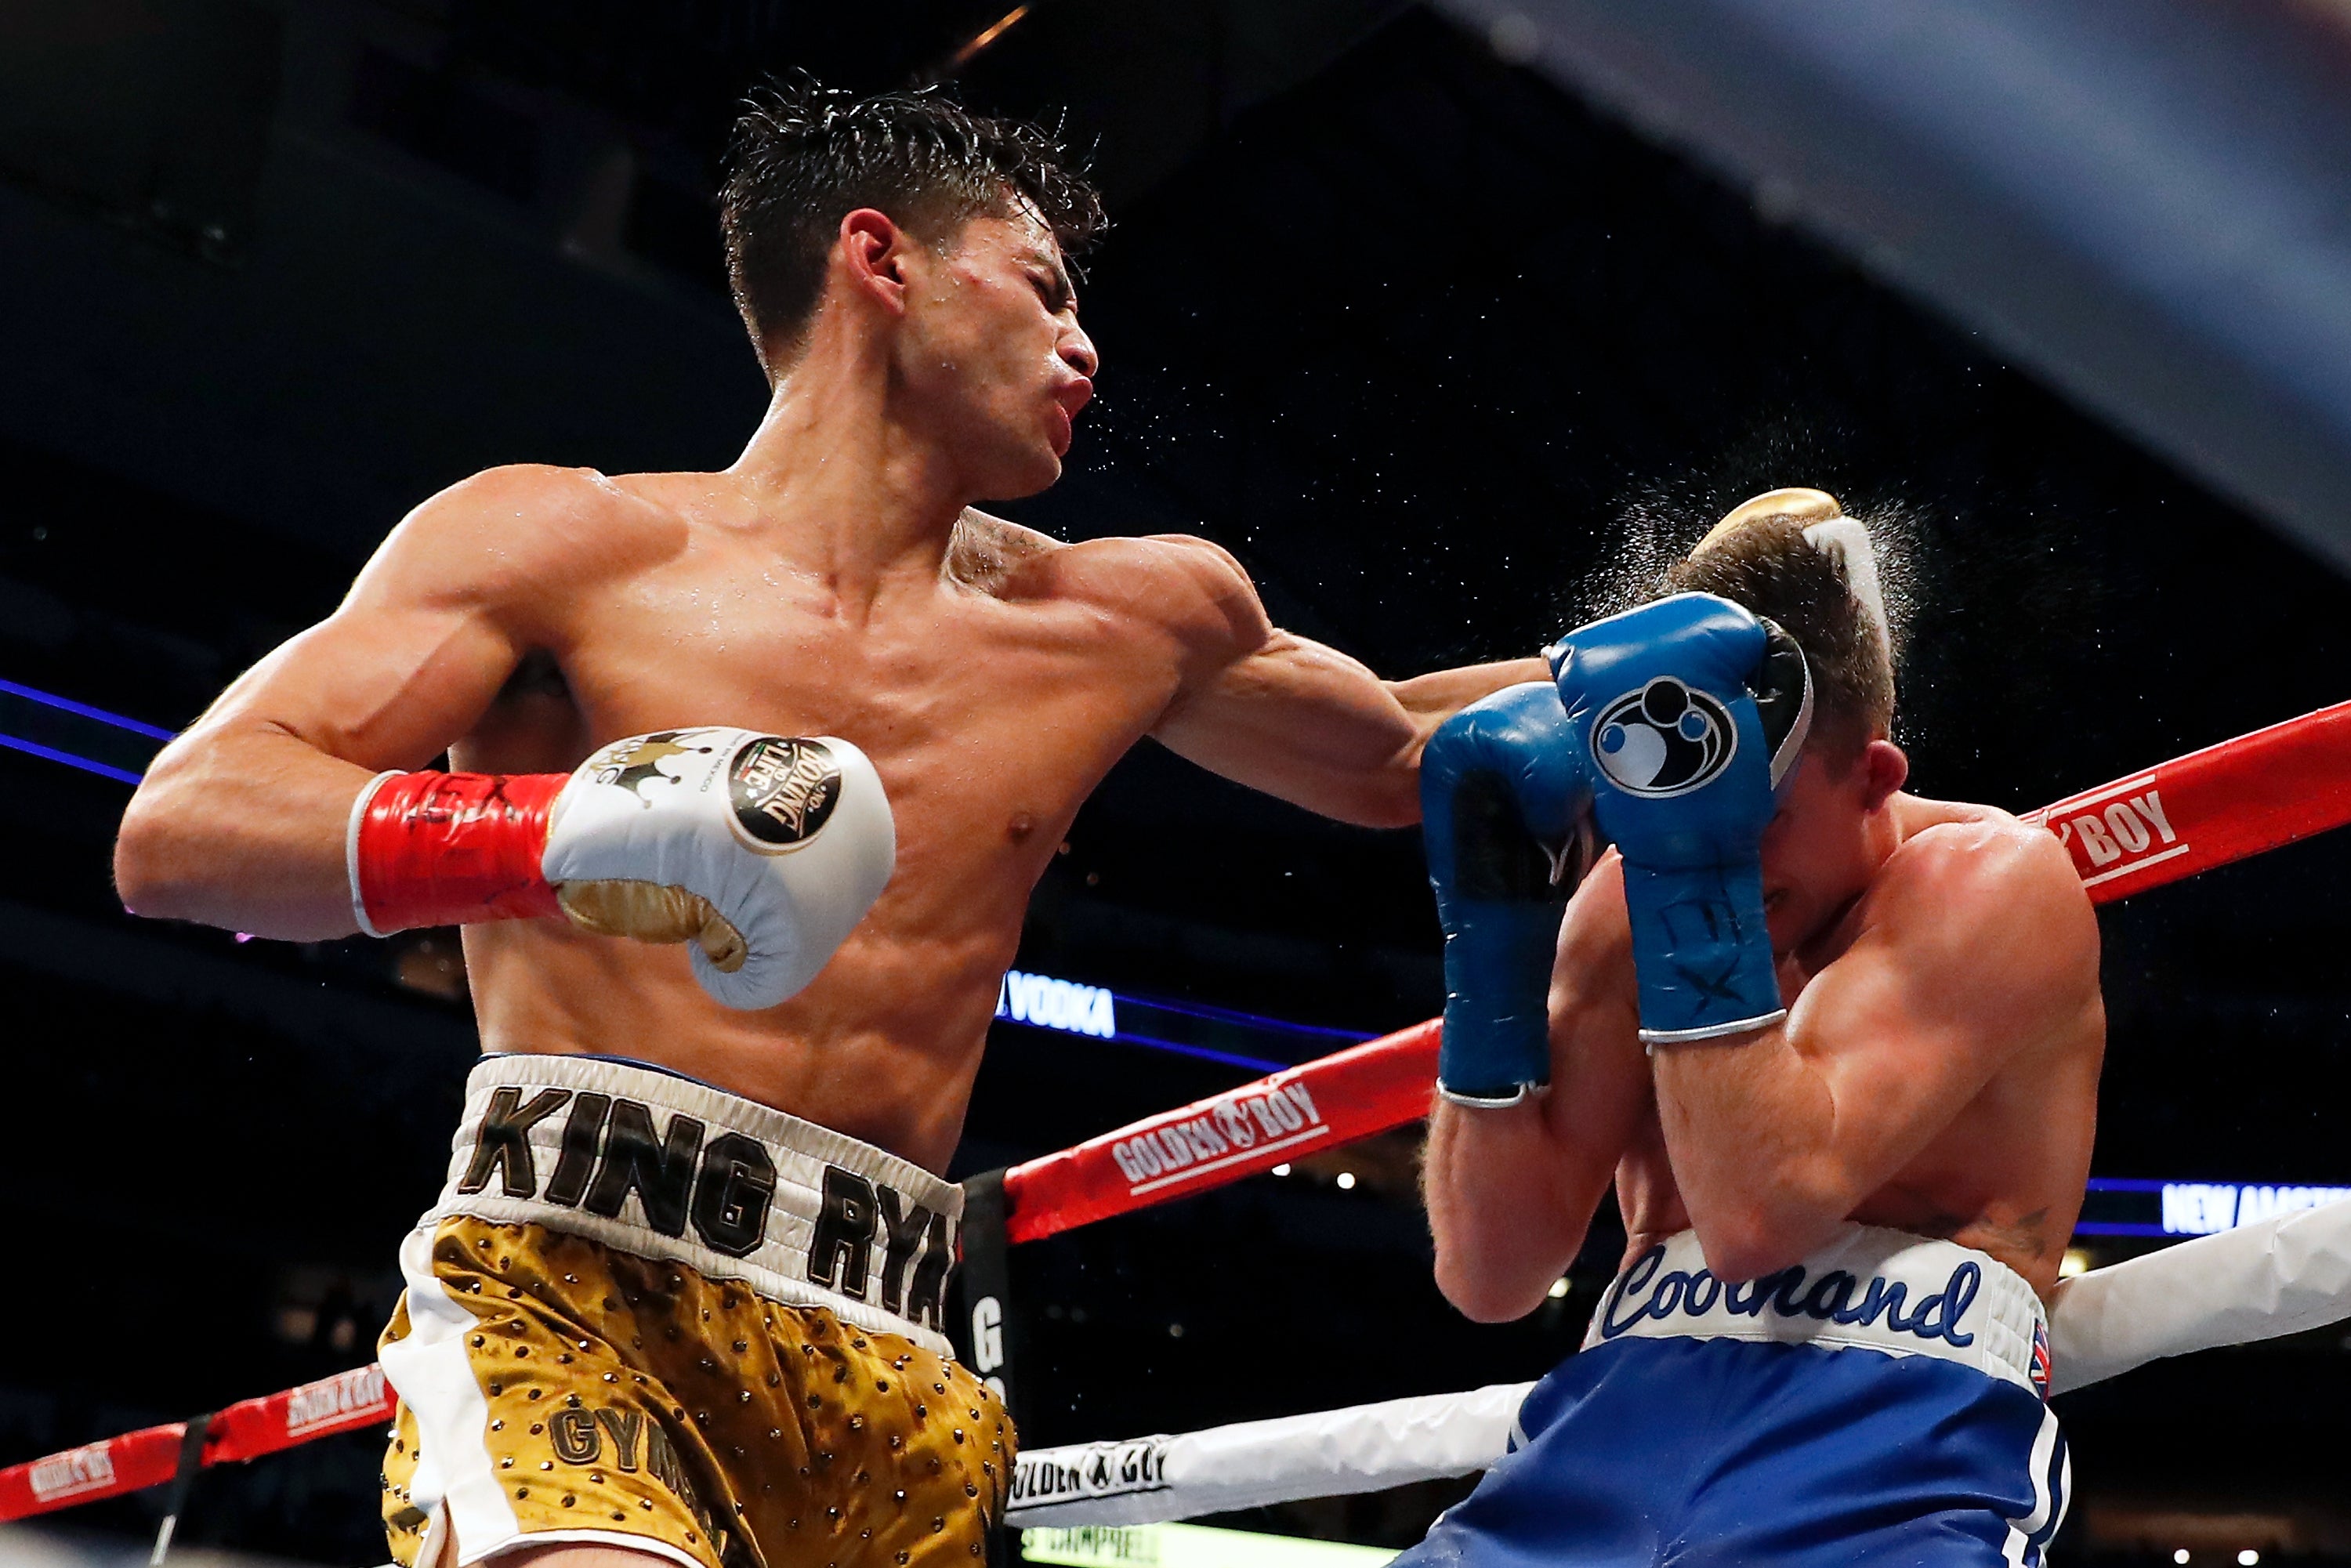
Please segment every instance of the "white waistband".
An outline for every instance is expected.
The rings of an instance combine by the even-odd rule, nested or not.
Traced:
[[[1724,1338],[1870,1350],[1952,1361],[2046,1396],[2049,1376],[2045,1312],[2038,1296],[2020,1275],[1981,1251],[1894,1229],[1849,1224],[1840,1237],[1792,1267],[1744,1284],[1726,1286],[1707,1269],[1695,1232],[1685,1229],[1642,1253],[1622,1272],[1604,1296],[1584,1340],[1586,1349],[1626,1338]]]
[[[684,1263],[706,1278],[739,1281],[761,1296],[785,1303],[826,1306],[859,1327],[904,1335],[943,1356],[946,1288],[957,1253],[963,1191],[904,1160],[817,1124],[670,1073],[604,1060],[548,1054],[487,1054],[469,1073],[465,1107],[441,1198],[421,1224],[461,1215],[502,1224],[530,1223],[585,1237],[631,1255]]]

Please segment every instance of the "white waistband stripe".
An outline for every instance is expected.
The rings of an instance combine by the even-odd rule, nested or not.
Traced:
[[[1610,1287],[1586,1333],[1586,1348],[1629,1338],[1722,1338],[1874,1350],[1895,1355],[1922,1355],[1959,1363],[2046,1396],[2049,1382],[2045,1319],[2039,1298],[2019,1275],[1981,1251],[1896,1230],[1854,1225],[1802,1262],[1752,1281],[1727,1285],[1708,1269],[1694,1231],[1680,1232],[1638,1256]]]
[[[831,1307],[844,1320],[875,1331],[902,1333],[945,1355],[945,1301],[958,1246],[962,1190],[903,1159],[818,1125],[688,1080],[627,1064],[568,1056],[513,1053],[486,1056],[469,1074],[466,1103],[442,1197],[423,1223],[461,1215],[503,1224],[529,1223],[590,1238],[623,1253],[684,1263],[709,1279],[737,1280],[770,1301]]]

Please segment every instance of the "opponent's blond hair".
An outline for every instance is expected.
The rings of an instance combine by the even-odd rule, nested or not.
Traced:
[[[1869,740],[1889,735],[1896,706],[1894,643],[1878,589],[1865,531],[1826,492],[1785,488],[1754,497],[1729,514],[1667,573],[1666,592],[1700,591],[1721,596],[1778,623],[1801,644],[1810,666],[1814,691],[1813,741],[1841,766],[1857,756]]]

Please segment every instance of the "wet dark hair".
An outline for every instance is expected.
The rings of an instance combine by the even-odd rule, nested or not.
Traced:
[[[1804,538],[1807,518],[1769,514],[1745,520],[1727,533],[1712,537],[1666,573],[1665,592],[1698,591],[1719,595],[1776,622],[1795,639],[1806,655],[1814,687],[1813,742],[1841,765],[1857,756],[1869,740],[1889,735],[1896,706],[1893,650],[1851,591],[1838,563]]]
[[[765,361],[789,359],[795,353],[821,296],[828,257],[843,215],[872,206],[934,246],[945,244],[972,217],[1030,212],[1052,233],[1066,256],[1082,253],[1107,225],[1099,196],[1052,137],[1032,124],[974,114],[935,89],[854,98],[799,73],[756,90],[732,129],[720,201],[728,274],[736,304]]]

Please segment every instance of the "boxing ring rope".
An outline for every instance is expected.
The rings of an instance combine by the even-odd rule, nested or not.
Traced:
[[[238,1403],[193,1421],[152,1427],[0,1469],[0,1521],[10,1521],[161,1485],[214,1464],[254,1459],[335,1434],[382,1425],[393,1416],[396,1405],[380,1367],[372,1363],[313,1383]]]
[[[1006,1522],[1019,1528],[1165,1522],[1276,1502],[1353,1494],[1484,1470],[1505,1455],[1519,1405],[1534,1385],[1518,1383],[1223,1427],[1193,1432],[1020,1452]],[[2050,1310],[2053,1395],[2084,1387],[2160,1358],[2290,1334],[2351,1316],[2351,1199],[2198,1239],[2062,1281]]]
[[[1427,1115],[1435,1073],[1440,1021],[1433,1019],[1109,1133],[1005,1173],[1008,1239],[1024,1242],[1257,1174],[1301,1155],[1394,1129]],[[2093,903],[2114,902],[2351,822],[2351,702],[2233,738],[2025,814],[2066,842]]]
[[[1339,1495],[1482,1469],[1502,1453],[1523,1384],[1158,1437],[1032,1451],[1020,1457],[1009,1524],[1144,1523],[1301,1497]],[[1332,1148],[1422,1119],[1428,1111],[1439,1028],[1433,1019],[1123,1127],[1002,1173],[1003,1232],[1009,1242],[1029,1241],[1229,1183],[1318,1149]],[[2344,703],[2208,747],[2027,814],[2065,841],[2093,902],[2108,903],[2351,823],[2351,703]],[[2210,1236],[2064,1281],[2050,1314],[2056,1390],[2080,1386],[2161,1356],[2287,1333],[2351,1315],[2351,1200]],[[183,1489],[199,1469],[388,1422],[396,1406],[379,1367],[371,1364],[186,1421],[152,1427],[0,1469],[0,1522],[172,1482]]]
[[[1193,1433],[1068,1446],[1019,1454],[1007,1523],[1017,1528],[1157,1523],[1311,1497],[1334,1497],[1465,1475],[1487,1469],[1504,1453],[1518,1410],[1533,1384],[1519,1383],[1215,1427]]]

